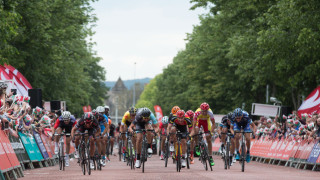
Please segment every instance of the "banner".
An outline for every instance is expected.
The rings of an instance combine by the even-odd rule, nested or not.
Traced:
[[[16,167],[20,166],[20,163],[15,153],[9,140],[7,136],[4,132],[0,130],[0,142],[1,142],[4,149],[7,155],[12,167]]]
[[[301,114],[305,114],[306,112],[310,118],[312,114],[315,113],[319,113],[320,111],[320,95],[319,90],[320,92],[320,86],[318,86],[305,100],[299,108],[298,110],[298,114],[301,118]]]
[[[37,143],[42,155],[44,159],[48,159],[49,157],[49,156],[43,142],[42,141],[42,140],[40,136],[37,132],[33,131],[34,138],[36,142]]]
[[[12,166],[8,156],[7,157],[7,153],[9,150],[8,151],[7,146],[3,146],[2,136],[2,132],[4,132],[0,130],[0,159],[1,163],[0,164],[0,168],[1,170],[5,170],[11,168]]]
[[[28,96],[28,91],[19,79],[8,69],[7,69],[1,65],[0,64],[0,68],[3,74],[6,74],[6,77],[4,78],[8,78],[8,77],[10,78],[6,80],[12,80],[17,89],[18,92],[16,92],[22,95],[27,96]]]
[[[20,132],[18,132],[20,139],[21,139],[24,146],[26,150],[31,161],[39,161],[43,160],[43,158],[39,149],[33,137],[31,136],[26,135]]]
[[[156,117],[159,123],[162,119],[163,117],[163,115],[162,110],[160,106],[159,105],[155,105],[154,108],[156,115]]]
[[[317,160],[319,156],[320,152],[320,145],[318,140],[317,144],[316,142],[311,152],[307,161],[307,162],[312,163],[316,163]]]
[[[47,152],[49,156],[49,158],[52,158],[54,154],[54,151],[51,150],[51,142],[52,142],[50,138],[43,134],[40,135],[40,136],[42,140],[42,142],[43,142]]]

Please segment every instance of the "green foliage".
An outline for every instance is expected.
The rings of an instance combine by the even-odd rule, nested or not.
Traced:
[[[158,89],[157,93],[146,94],[141,100],[152,105],[157,104],[161,106],[165,114],[169,113],[173,106],[178,105],[184,110],[195,109],[204,101],[209,103],[215,113],[226,113],[236,107],[241,107],[245,103],[245,110],[250,111],[252,102],[265,103],[266,85],[270,86],[271,95],[276,97],[286,105],[293,106],[295,110],[301,105],[301,96],[309,93],[320,83],[318,71],[320,63],[320,40],[319,36],[320,2],[316,0],[269,0],[265,1],[251,0],[191,0],[192,5],[191,9],[202,8],[208,9],[210,13],[200,16],[200,25],[194,27],[193,33],[187,35],[187,44],[185,49],[177,54],[172,63],[166,67],[161,75],[157,76],[156,83],[151,84]],[[148,98],[153,100],[147,102]]]
[[[43,100],[65,100],[70,111],[77,114],[81,113],[83,105],[90,105],[93,107],[103,104],[103,101],[106,96],[107,89],[103,82],[105,79],[105,71],[102,67],[98,65],[100,58],[96,57],[92,49],[93,44],[87,41],[88,37],[93,34],[91,28],[96,20],[95,16],[91,15],[92,9],[90,5],[91,0],[75,0],[71,1],[59,0],[50,0],[40,1],[36,0],[22,1],[2,1],[10,3],[12,9],[0,8],[0,15],[4,13],[4,21],[0,20],[0,40],[8,43],[3,45],[9,49],[0,48],[0,59],[12,65],[24,74],[34,88],[42,88],[43,96]],[[5,37],[2,36],[4,30],[8,31]]]

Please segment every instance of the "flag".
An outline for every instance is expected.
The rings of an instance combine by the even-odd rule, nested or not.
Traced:
[[[23,84],[27,89],[32,89],[32,86],[31,85],[25,77],[16,69],[12,66],[10,65],[5,64],[4,67],[5,65],[6,69],[8,69],[13,72],[13,73]]]
[[[315,113],[319,113],[320,111],[320,86],[319,86],[313,91],[312,91],[299,108],[298,110],[298,114],[301,118],[301,115],[306,113],[307,115],[311,117],[312,114]]]
[[[83,109],[84,113],[88,112],[88,107],[87,106],[83,106]]]
[[[92,112],[91,106],[89,105],[87,106],[88,112]]]
[[[7,93],[9,93],[8,89],[17,89],[17,92],[20,94],[22,94],[18,88],[17,87],[15,83],[11,81],[11,79],[5,70],[5,68],[4,67],[0,65],[0,80],[6,81],[10,81],[10,82],[7,89]]]
[[[156,117],[159,123],[162,119],[163,115],[161,107],[159,105],[155,105],[154,108],[154,109],[156,113]]]
[[[12,79],[16,86],[19,91],[20,91],[21,95],[27,96],[28,94],[28,90],[20,80],[14,73],[14,72],[9,69],[2,66],[1,65],[2,70],[4,68],[6,73],[9,75],[10,79]]]

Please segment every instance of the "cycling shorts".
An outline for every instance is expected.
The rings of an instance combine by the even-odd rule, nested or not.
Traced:
[[[197,125],[196,126],[200,128],[201,128],[202,125],[204,132],[210,131],[211,129],[211,121],[209,122],[205,120],[198,120]]]
[[[244,131],[245,132],[251,132],[250,124],[248,123],[239,123],[239,124],[236,122],[234,122],[234,131],[241,131],[242,128]]]

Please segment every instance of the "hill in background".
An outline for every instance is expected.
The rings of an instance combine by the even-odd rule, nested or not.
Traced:
[[[152,78],[142,78],[144,79],[128,80],[123,80],[124,85],[125,85],[128,90],[132,89],[133,86],[135,82],[138,83],[143,84],[141,85],[148,83],[149,83]],[[111,88],[115,85],[116,81],[105,81],[106,86]]]

